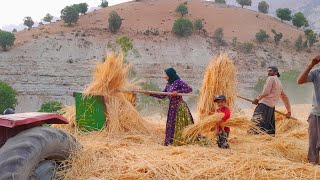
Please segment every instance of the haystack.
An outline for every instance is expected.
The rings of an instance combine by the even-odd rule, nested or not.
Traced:
[[[105,97],[106,106],[107,112],[106,128],[102,129],[102,133],[115,135],[126,132],[138,134],[149,134],[153,132],[152,126],[149,122],[144,119],[128,99],[126,94],[116,92],[122,89],[128,89],[136,86],[128,81],[128,75],[129,65],[124,62],[123,55],[111,53],[109,54],[104,62],[100,62],[96,65],[93,76],[93,80],[83,93],[88,96],[95,95],[101,95]],[[75,110],[67,109],[68,114],[67,112],[66,117],[74,119],[75,117]]]
[[[102,136],[98,133],[93,133],[78,138],[81,143],[84,147],[83,151],[76,153],[68,162],[72,167],[61,172],[67,180],[76,178],[80,180],[93,179],[317,179],[320,174],[320,169],[308,164],[306,158],[308,143],[307,138],[298,134],[306,134],[306,124],[302,123],[299,130],[289,130],[284,133],[278,133],[275,138],[268,135],[246,135],[246,128],[232,128],[229,141],[231,149],[227,150],[218,148],[214,143],[208,146],[194,145],[190,145],[175,147],[166,147],[161,144],[164,136],[164,131],[157,131],[153,135],[135,134],[137,135],[124,133],[117,136]],[[159,129],[164,129],[164,124],[158,124]],[[250,121],[247,118],[242,120]]]
[[[221,95],[226,96],[227,100],[227,104],[230,109],[233,109],[235,103],[236,95],[236,72],[237,74],[236,68],[232,60],[225,54],[221,54],[220,56],[213,58],[207,67],[205,73],[200,93],[200,97],[198,103],[198,108],[197,106],[198,113],[201,119],[214,113],[216,108],[213,102],[216,96]]]

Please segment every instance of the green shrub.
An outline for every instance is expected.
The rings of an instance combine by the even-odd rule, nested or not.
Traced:
[[[30,16],[28,16],[23,19],[24,23],[24,25],[28,27],[29,29],[32,28],[33,24],[34,26],[34,22]]]
[[[61,10],[61,16],[60,16],[62,20],[70,26],[72,23],[76,23],[77,22],[79,18],[79,14],[78,10],[74,7],[70,6],[69,6],[65,7],[65,8]]]
[[[293,25],[299,28],[303,26],[307,27],[308,26],[308,22],[306,18],[303,13],[299,12],[298,12],[294,14],[292,18],[292,21]]]
[[[196,19],[194,22],[194,27],[197,31],[198,29],[198,34],[200,34],[200,32],[203,28],[204,27],[201,19]]]
[[[63,103],[56,101],[52,101],[42,104],[40,110],[37,112],[43,112],[54,113],[58,113],[58,111],[62,109],[63,105]]]
[[[240,4],[242,8],[245,6],[251,6],[252,2],[251,0],[235,0],[239,3],[237,4]]]
[[[5,82],[1,81],[0,82],[0,115],[3,111],[4,112],[5,109],[15,107],[17,104],[17,98],[16,100],[17,93],[10,85]]]
[[[191,35],[193,30],[193,26],[192,22],[188,19],[184,18],[179,18],[175,20],[172,31],[177,35],[182,36],[187,36]]]
[[[0,31],[0,46],[2,47],[3,51],[7,51],[7,47],[10,47],[14,45],[15,37],[15,35],[13,33],[5,31]]]
[[[304,46],[303,44],[303,40],[302,35],[298,35],[300,36],[296,39],[295,44],[295,46],[297,50],[302,50]]]
[[[160,34],[158,29],[154,29],[152,27],[151,29],[147,29],[144,33],[144,35],[149,36],[149,35],[158,36]]]
[[[187,14],[188,14],[188,7],[184,4],[179,4],[176,9],[176,12],[181,14],[182,17]]]
[[[86,3],[80,3],[79,5],[78,3],[79,9],[79,13],[83,14],[87,14],[86,13],[88,10],[88,4]]]
[[[215,0],[215,3],[222,4],[226,4],[226,0]]]
[[[291,41],[289,39],[285,39],[283,42],[285,43],[286,47],[290,47]]]
[[[101,5],[100,3],[100,7],[104,8],[107,7],[108,7],[108,1],[104,0],[102,0]]]
[[[269,10],[269,6],[267,2],[266,1],[262,1],[258,4],[258,8],[259,12],[261,12],[267,14]]]
[[[282,33],[278,33],[273,29],[272,28],[272,32],[274,35],[274,41],[276,45],[278,45],[283,36],[283,34]]]
[[[108,18],[109,26],[109,30],[114,33],[118,31],[120,28],[122,24],[122,20],[120,16],[119,16],[117,12],[113,11],[109,14],[109,20]]]
[[[43,19],[44,22],[49,22],[50,24],[53,18],[53,16],[51,14],[47,13],[45,17]]]
[[[256,36],[256,40],[260,43],[265,42],[269,37],[269,36],[266,31],[262,30],[260,30],[257,34],[256,32],[255,38]]]
[[[308,42],[308,44],[310,48],[317,42],[318,42],[318,36],[314,31],[310,29],[307,29],[304,31],[305,35],[305,36]]]
[[[232,45],[235,49],[237,47],[238,43],[237,37],[233,37],[232,41]]]
[[[286,21],[291,21],[292,17],[291,14],[291,10],[287,8],[280,8],[276,10],[276,14],[278,18],[280,18],[283,23],[284,19]]]
[[[248,53],[252,52],[252,51],[254,47],[254,45],[253,44],[249,42],[244,42],[246,43],[241,44],[241,49],[244,53]]]
[[[126,54],[129,53],[127,52],[133,48],[133,44],[131,39],[127,36],[121,36],[119,37],[118,37],[116,41],[117,43],[120,47],[122,51]]]
[[[219,28],[215,30],[213,38],[214,42],[217,46],[222,46],[226,45],[226,43],[224,39],[224,37],[223,28]]]

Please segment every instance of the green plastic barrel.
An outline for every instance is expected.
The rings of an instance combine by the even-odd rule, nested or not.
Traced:
[[[103,96],[84,96],[82,93],[78,92],[74,92],[75,101],[76,107],[76,123],[78,128],[82,131],[98,131],[102,129],[105,125],[106,121],[106,107],[105,103],[104,98]]]

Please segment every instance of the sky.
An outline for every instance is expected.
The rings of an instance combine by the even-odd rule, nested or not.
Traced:
[[[12,27],[12,25],[18,25],[22,23],[25,16],[31,16],[34,21],[39,21],[48,13],[49,13],[56,17],[60,17],[60,12],[65,6],[85,2],[89,5],[89,9],[92,7],[97,7],[101,4],[101,0],[23,0],[19,1],[9,0],[0,0],[1,4],[0,17],[0,29],[9,30],[5,28]],[[129,1],[130,0],[108,0],[109,6]]]

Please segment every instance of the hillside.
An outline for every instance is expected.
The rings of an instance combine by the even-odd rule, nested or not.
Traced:
[[[281,8],[287,8],[291,9],[293,13],[299,11],[303,12],[306,16],[309,22],[310,27],[314,29],[319,32],[320,32],[320,19],[319,15],[320,11],[320,1],[318,0],[270,0],[266,0],[270,7],[269,13],[274,16],[276,17],[276,9]],[[258,3],[262,1],[260,0],[252,0],[252,6],[245,8],[251,9],[257,11],[258,7]],[[232,5],[239,6],[236,0],[228,0],[227,3]]]
[[[28,31],[24,31],[17,33],[17,43],[18,45],[25,40],[32,39],[32,36],[40,36],[44,34],[55,34],[62,31],[66,33],[81,29],[82,30],[93,31],[97,30],[103,32],[95,35],[109,35],[106,29],[108,25],[107,21],[108,15],[111,11],[116,10],[124,20],[121,32],[134,35],[138,32],[143,32],[149,28],[157,28],[164,33],[168,33],[171,31],[173,22],[179,15],[175,11],[176,6],[183,1],[172,0],[174,1],[166,0],[144,0],[137,2],[130,2],[110,7],[93,12],[81,17],[76,26],[72,28],[66,26],[61,22],[56,23]],[[204,22],[206,31],[212,33],[217,27],[223,27],[227,38],[237,37],[241,41],[248,41],[254,39],[254,35],[260,29],[264,29],[270,32],[272,28],[276,28],[278,31],[283,32],[284,36],[289,39],[296,38],[301,31],[291,27],[267,15],[235,7],[217,5],[207,2],[199,0],[188,0],[189,13],[186,17],[190,19],[202,18]]]
[[[19,102],[18,111],[33,111],[38,109],[42,102],[55,99],[68,103],[73,103],[72,91],[81,91],[91,79],[92,66],[105,56],[106,45],[120,35],[127,35],[133,39],[135,49],[139,52],[139,56],[130,53],[128,59],[134,66],[139,75],[149,81],[156,82],[161,88],[164,84],[162,69],[171,66],[175,67],[182,78],[193,86],[195,90],[199,89],[204,70],[211,57],[225,51],[234,59],[239,71],[239,89],[242,94],[249,96],[253,94],[252,88],[259,78],[265,76],[265,68],[269,65],[278,65],[281,71],[292,69],[300,69],[312,55],[305,52],[297,52],[291,48],[287,48],[283,43],[277,48],[272,42],[261,45],[256,44],[253,52],[248,54],[243,53],[239,48],[233,48],[231,44],[232,38],[237,37],[239,42],[254,42],[255,34],[261,29],[265,29],[271,36],[271,28],[284,34],[284,39],[288,39],[292,42],[303,32],[270,16],[240,8],[213,4],[209,2],[194,0],[188,0],[189,13],[186,18],[193,19],[200,18],[204,20],[207,36],[195,32],[192,36],[184,38],[178,38],[171,33],[173,22],[179,15],[174,11],[176,6],[183,1],[173,0],[145,0],[138,2],[130,2],[98,10],[81,17],[76,25],[72,27],[66,27],[61,21],[30,30],[16,33],[16,40],[15,47],[8,52],[0,52],[0,79],[9,82],[19,93]],[[107,28],[108,14],[115,9],[123,19],[123,24],[118,34],[111,34]],[[224,28],[225,38],[229,45],[224,47],[218,48],[213,45],[212,35],[215,29],[220,27]],[[147,36],[143,34],[148,28],[156,28],[160,31],[160,36]]]

